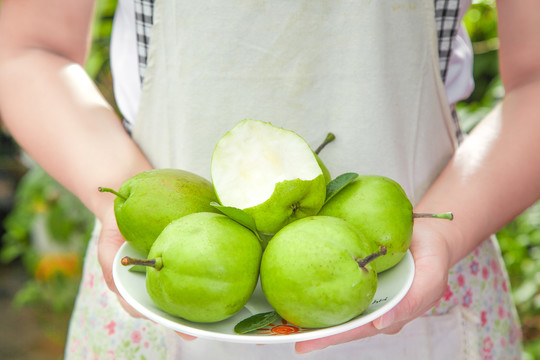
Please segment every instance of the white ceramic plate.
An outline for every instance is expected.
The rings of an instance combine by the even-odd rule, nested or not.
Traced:
[[[202,338],[231,342],[263,344],[289,343],[315,339],[337,334],[355,328],[372,321],[396,306],[409,290],[414,276],[414,264],[412,256],[409,251],[399,264],[383,273],[379,274],[377,290],[373,301],[363,314],[343,324],[321,329],[306,329],[297,327],[283,320],[278,321],[263,328],[247,334],[239,335],[234,332],[234,326],[242,320],[255,314],[273,311],[273,308],[266,301],[259,284],[249,301],[241,311],[232,317],[218,323],[196,323],[172,316],[159,309],[152,301],[146,292],[145,279],[145,273],[129,271],[129,266],[123,266],[120,261],[123,256],[141,257],[127,242],[120,249],[116,256],[113,266],[113,275],[115,283],[120,293],[129,304],[143,315],[157,323],[179,332]]]

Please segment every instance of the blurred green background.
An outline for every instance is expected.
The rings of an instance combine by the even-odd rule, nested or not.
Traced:
[[[79,201],[23,155],[4,129],[0,133],[0,219],[3,223],[0,246],[0,315],[3,319],[0,326],[0,349],[6,359],[61,359],[69,316],[74,301],[80,278],[82,260],[93,223],[92,216]],[[540,359],[540,201],[499,232],[498,238],[510,276],[513,295],[518,308],[524,331],[524,359]],[[464,21],[474,46],[475,58],[474,72],[475,90],[469,99],[458,104],[458,110],[464,130],[469,132],[477,123],[503,96],[504,92],[498,72],[498,46],[496,8],[492,0],[474,1]],[[98,0],[93,35],[93,44],[86,68],[108,100],[114,104],[108,59],[109,39],[116,0]],[[11,320],[19,323],[14,328]]]

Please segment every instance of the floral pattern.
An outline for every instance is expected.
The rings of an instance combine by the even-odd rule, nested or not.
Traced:
[[[281,335],[287,335],[300,333],[305,332],[310,330],[299,327],[289,323],[285,319],[280,319],[280,321],[276,323],[272,323],[264,327],[257,330],[256,331],[257,334],[270,336]]]
[[[161,359],[174,358],[175,346],[167,346],[168,338],[178,338],[173,332],[146,320],[133,318],[125,313],[115,297],[106,287],[97,259],[97,241],[95,237],[90,243],[85,264],[85,269],[75,309],[72,318],[65,354],[65,359]],[[507,275],[496,244],[493,240],[487,240],[471,254],[460,262],[451,270],[446,291],[440,300],[428,315],[444,315],[457,305],[467,310],[472,316],[479,339],[476,352],[482,360],[495,359],[513,360],[521,358],[521,330],[516,311],[510,295]],[[281,320],[258,330],[261,336],[284,335],[307,331]]]
[[[65,359],[75,359],[79,360],[90,359],[131,359],[135,360],[154,359],[166,359],[170,357],[165,343],[166,335],[169,331],[146,320],[133,318],[125,312],[113,294],[106,287],[97,259],[97,242],[95,238],[90,242],[87,253],[84,272],[71,321],[65,353]]]
[[[439,302],[429,313],[434,315],[447,313],[453,306],[461,306],[469,310],[472,315],[476,317],[477,331],[480,337],[478,353],[481,359],[520,359],[522,355],[521,342],[521,329],[516,311],[510,293],[507,274],[495,239],[488,239],[471,254],[455,266],[450,272],[448,285],[445,293]]]

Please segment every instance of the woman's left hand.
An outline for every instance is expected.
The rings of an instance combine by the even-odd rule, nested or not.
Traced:
[[[323,338],[296,343],[295,348],[297,353],[305,353],[326,348],[326,347],[380,334],[396,334],[410,321],[424,314],[440,300],[447,288],[448,273],[450,266],[450,253],[448,243],[443,235],[446,224],[439,223],[443,220],[425,219],[416,219],[410,248],[415,264],[415,274],[411,288],[405,297],[397,306],[381,317],[365,325],[343,333]]]

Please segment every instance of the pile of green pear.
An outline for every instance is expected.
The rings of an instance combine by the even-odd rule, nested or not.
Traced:
[[[127,242],[142,255],[139,259],[123,257],[122,265],[145,265],[146,291],[157,307],[170,314],[190,321],[205,323],[222,321],[238,313],[250,299],[259,280],[264,295],[277,314],[292,324],[305,328],[323,328],[344,323],[362,314],[372,302],[377,288],[378,275],[399,263],[410,247],[415,216],[452,219],[452,213],[432,214],[415,214],[406,193],[396,181],[384,176],[347,173],[333,179],[317,154],[334,138],[331,133],[319,148],[313,151],[304,139],[295,132],[261,121],[248,119],[239,122],[217,142],[211,161],[211,181],[187,171],[172,169],[157,169],[140,173],[127,180],[118,190],[99,188],[115,195],[114,207],[118,228]]]

